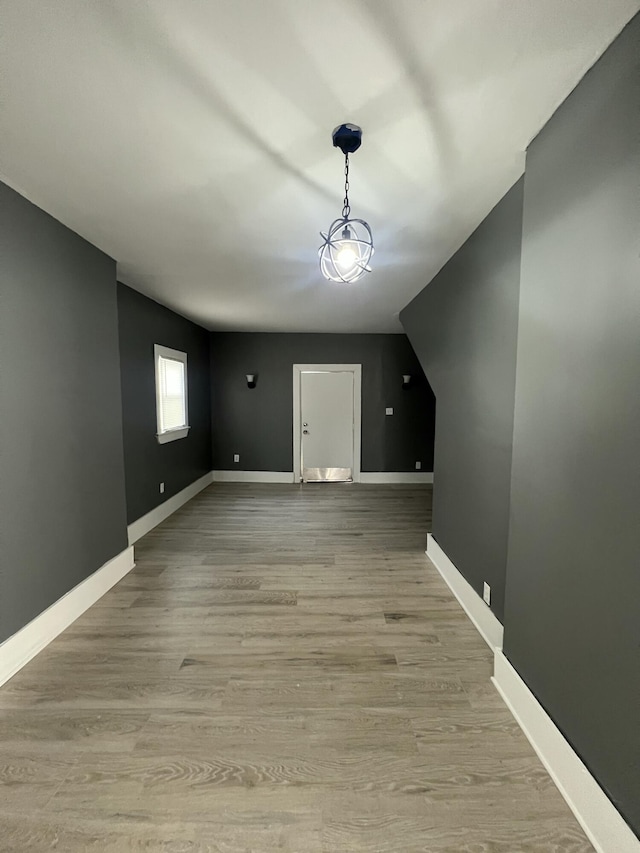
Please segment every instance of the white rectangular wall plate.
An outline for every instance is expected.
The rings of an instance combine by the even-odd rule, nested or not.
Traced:
[[[483,599],[486,604],[490,606],[491,600],[491,590],[490,586],[487,582],[483,582]]]
[[[392,415],[394,411],[392,407],[387,407],[385,413],[387,416]]]

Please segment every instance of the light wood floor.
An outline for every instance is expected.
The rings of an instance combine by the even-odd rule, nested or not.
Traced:
[[[423,553],[430,516],[430,487],[217,485],[208,489],[136,546],[137,568],[0,691],[0,851],[185,851],[332,853],[418,853],[575,853],[592,849],[490,682],[491,654]]]

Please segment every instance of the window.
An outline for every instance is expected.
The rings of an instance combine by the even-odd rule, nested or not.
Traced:
[[[189,431],[188,418],[187,375],[187,357],[185,353],[156,344],[154,348],[157,415],[157,438],[159,443],[165,443],[186,437]]]

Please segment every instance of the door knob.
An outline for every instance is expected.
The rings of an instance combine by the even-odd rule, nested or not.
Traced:
[[[303,423],[303,427],[307,427],[308,425],[308,423]]]
[[[303,432],[304,435],[308,435],[309,433],[310,432],[306,429],[304,429]]]

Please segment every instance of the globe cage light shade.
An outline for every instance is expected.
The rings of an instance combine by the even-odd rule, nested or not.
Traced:
[[[366,272],[372,271],[369,264],[374,252],[372,233],[370,227],[363,219],[350,219],[345,217],[334,221],[326,234],[321,232],[324,243],[319,249],[320,268],[323,275],[329,281],[348,283],[356,281]]]

